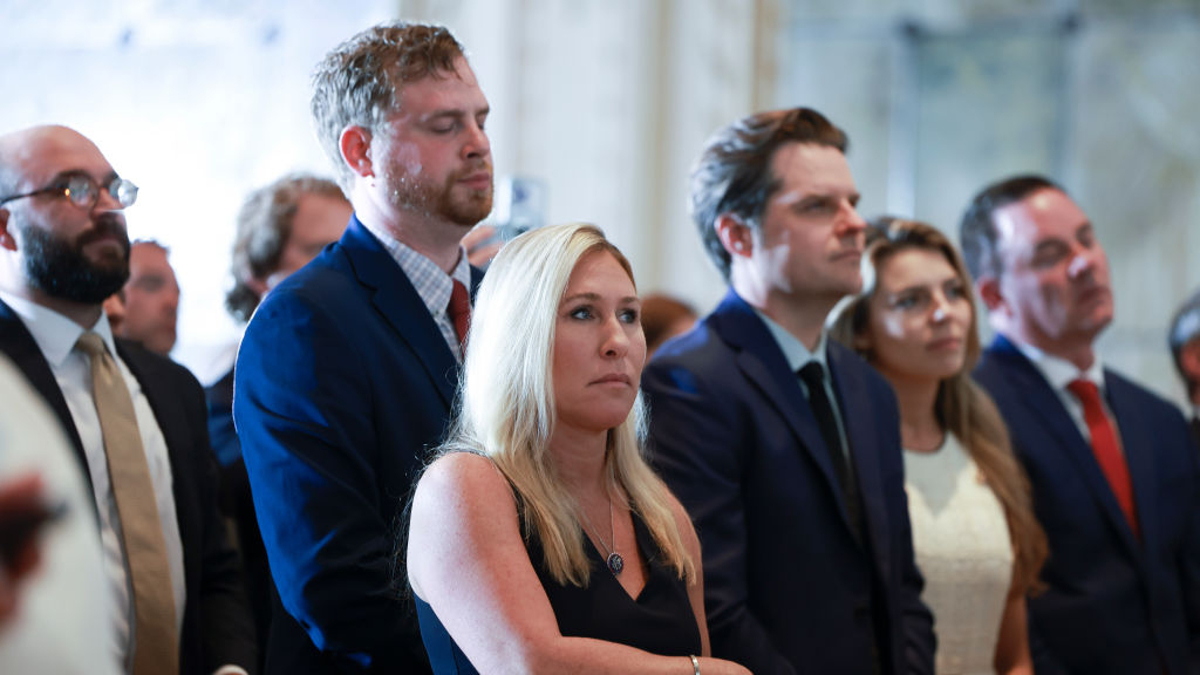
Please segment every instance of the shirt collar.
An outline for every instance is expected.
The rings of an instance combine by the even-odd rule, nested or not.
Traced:
[[[60,313],[22,297],[16,296],[4,291],[0,291],[0,297],[21,319],[51,366],[55,368],[61,366],[74,348],[76,343],[86,330],[71,319]],[[90,330],[98,334],[113,357],[117,354],[110,325],[103,310],[96,323]]]
[[[811,351],[795,336],[755,307],[754,312],[761,318],[783,353],[789,367],[795,373],[811,361],[817,361],[828,374],[827,359],[827,332],[822,328],[816,348]]]
[[[418,293],[431,315],[438,317],[445,314],[453,291],[453,281],[461,282],[469,291],[471,287],[471,273],[470,264],[464,247],[459,246],[459,256],[454,270],[448,275],[432,260],[394,237],[382,228],[376,227],[359,220],[362,225],[379,241],[413,284]]]
[[[1064,359],[1047,353],[1035,347],[1008,337],[1011,342],[1029,359],[1042,374],[1045,379],[1057,390],[1064,390],[1072,381],[1082,378],[1090,381],[1103,391],[1104,387],[1103,361],[1097,355],[1090,367],[1082,372],[1072,363]]]

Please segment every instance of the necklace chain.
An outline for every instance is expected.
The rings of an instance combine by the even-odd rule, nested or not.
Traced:
[[[616,550],[614,506],[611,496],[609,494],[610,530],[612,541],[611,548],[601,535],[599,531],[590,520],[585,509],[579,509],[589,529],[594,532],[606,556],[606,565],[614,576],[620,574],[624,567],[623,557]]]

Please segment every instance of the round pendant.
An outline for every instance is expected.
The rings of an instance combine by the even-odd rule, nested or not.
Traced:
[[[608,557],[606,561],[608,567],[612,574],[619,575],[622,571],[624,567],[623,557],[618,552],[612,552]]]

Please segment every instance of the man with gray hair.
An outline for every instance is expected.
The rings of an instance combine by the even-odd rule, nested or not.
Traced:
[[[1193,410],[1190,424],[1197,446],[1200,447],[1200,290],[1197,290],[1177,312],[1172,321],[1168,341],[1176,367],[1186,387]]]
[[[412,604],[400,600],[405,581],[395,549],[396,522],[425,449],[441,439],[453,402],[469,313],[469,291],[478,281],[460,241],[492,208],[492,168],[489,142],[484,126],[490,109],[459,44],[445,27],[391,22],[361,32],[330,52],[315,71],[312,111],[318,135],[355,210],[341,239],[273,289],[254,313],[242,342],[236,367],[234,413],[259,523],[279,599],[268,643],[268,673],[428,673]]]

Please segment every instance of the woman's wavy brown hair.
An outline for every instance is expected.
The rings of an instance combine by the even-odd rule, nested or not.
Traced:
[[[977,305],[973,294],[968,292],[967,297],[972,309],[964,366],[958,373],[941,381],[935,405],[937,418],[942,427],[960,439],[1005,510],[1015,554],[1012,591],[1027,594],[1040,590],[1039,573],[1049,551],[1046,536],[1034,513],[1029,479],[1013,452],[1006,426],[990,396],[971,379],[970,374],[981,353],[977,324]],[[870,330],[869,305],[876,288],[877,271],[896,253],[913,249],[933,251],[944,256],[967,289],[972,288],[972,280],[960,253],[938,229],[923,222],[885,217],[873,221],[867,230],[863,291],[844,305],[831,327],[831,336],[857,351],[870,362],[874,355],[855,337],[864,336]]]

